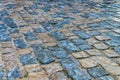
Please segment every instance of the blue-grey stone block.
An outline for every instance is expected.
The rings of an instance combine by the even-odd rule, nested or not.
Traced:
[[[26,43],[23,39],[19,38],[14,40],[14,44],[16,48],[21,48],[22,49],[27,48],[27,44]]]
[[[25,38],[27,41],[31,41],[36,40],[38,39],[35,33],[31,32],[27,32],[29,33],[24,33]]]
[[[108,75],[108,71],[107,73],[103,68],[99,67],[93,67],[95,68],[90,68],[88,69],[88,73],[93,77],[95,78],[103,76]]]
[[[61,32],[56,32],[58,31],[54,32],[51,32],[50,35],[55,39],[59,41],[62,40],[66,39],[65,38],[64,34]]]
[[[87,33],[81,30],[78,30],[73,32],[78,36],[83,39],[88,39],[92,37]]]
[[[34,58],[29,54],[24,54],[20,56],[20,61],[23,65],[34,64],[36,63]]]
[[[104,77],[99,77],[98,80],[115,80],[113,77],[109,76],[102,76]]]
[[[63,41],[59,41],[59,45],[62,47],[63,47],[69,52],[74,52],[79,50],[73,43],[67,40],[61,40]]]

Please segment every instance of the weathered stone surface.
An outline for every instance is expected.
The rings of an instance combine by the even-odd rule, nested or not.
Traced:
[[[61,40],[63,41],[59,41],[59,45],[63,47],[68,51],[78,51],[79,49],[71,42],[67,40]]]
[[[55,74],[55,73],[63,70],[63,69],[59,63],[50,63],[52,64],[42,65],[43,69],[44,68],[48,75],[50,75]]]
[[[84,59],[80,59],[79,61],[84,68],[88,68],[97,66],[97,62],[96,62],[90,58],[86,58]]]
[[[36,63],[34,58],[29,54],[24,54],[20,56],[20,61],[23,65],[34,64]]]
[[[79,52],[72,53],[72,55],[76,58],[85,58],[90,56],[85,52],[83,51]]]
[[[19,38],[20,39],[15,39],[14,42],[15,47],[18,48],[22,49],[27,48],[27,44],[26,43],[23,39]]]
[[[103,43],[98,43],[100,44],[94,44],[94,47],[100,50],[108,49],[108,46]]]
[[[48,76],[44,73],[40,72],[34,72],[36,73],[31,73],[28,75],[28,79],[31,80],[41,80],[39,79],[44,80],[49,80]]]
[[[36,35],[34,33],[30,32],[28,33],[24,33],[25,39],[29,41],[37,40],[38,39]]]
[[[113,77],[109,76],[106,76],[98,78],[98,80],[115,80]]]
[[[100,51],[95,49],[90,49],[92,50],[86,50],[86,52],[90,55],[102,55],[102,51],[101,53]]]
[[[97,78],[95,77],[99,77],[104,76],[108,74],[108,72],[106,72],[103,68],[99,67],[96,67],[88,69],[88,72],[91,76]]]

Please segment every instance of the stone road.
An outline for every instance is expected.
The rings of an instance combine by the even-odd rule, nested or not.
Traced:
[[[3,8],[1,9],[0,14],[0,80],[120,80],[120,0],[53,0],[27,0],[22,3],[5,3]]]

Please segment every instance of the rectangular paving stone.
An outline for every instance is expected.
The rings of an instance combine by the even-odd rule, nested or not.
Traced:
[[[5,42],[11,41],[11,37],[9,33],[5,30],[0,30],[0,41]]]
[[[102,55],[102,51],[101,53],[100,51],[96,49],[92,49],[90,50],[86,50],[86,51],[88,54],[93,56],[94,55],[98,56],[96,55]]]
[[[69,52],[71,52],[72,50],[72,52],[80,50],[73,44],[73,43],[67,40],[61,40],[63,41],[59,41],[59,45],[62,47],[63,47]]]
[[[99,67],[92,67],[94,68],[90,68],[89,67],[88,72],[91,76],[95,78],[103,76],[108,75],[108,71],[107,73],[103,68]]]
[[[27,48],[28,45],[27,44],[22,38],[17,38],[19,39],[15,39],[14,42],[15,47],[18,48],[22,49]]]
[[[115,80],[113,77],[108,75],[109,76],[104,76],[97,79],[99,80]]]
[[[84,59],[80,59],[79,61],[82,66],[82,67],[87,68],[89,68],[97,66],[97,62],[96,62],[90,58],[86,58]]]
[[[62,40],[66,39],[63,33],[61,32],[51,32],[50,34],[54,39],[59,41]]]
[[[99,43],[92,45],[97,49],[102,50],[110,48],[109,47],[103,43]]]
[[[110,38],[108,36],[104,35],[99,35],[101,36],[95,36],[95,38],[101,41],[105,40],[109,40]]]
[[[76,58],[85,58],[90,56],[85,52],[83,51],[79,52],[72,53],[72,55]]]
[[[23,33],[25,37],[26,40],[29,41],[37,40],[38,39],[36,34],[32,32],[27,32],[29,33]]]
[[[103,52],[106,56],[111,57],[119,57],[120,55],[113,50],[109,49],[108,50],[104,50]]]
[[[78,30],[73,32],[78,36],[83,39],[88,39],[92,37],[87,33],[86,32],[81,30]]]

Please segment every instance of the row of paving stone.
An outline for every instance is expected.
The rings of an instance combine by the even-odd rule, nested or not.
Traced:
[[[105,1],[99,0],[61,0],[27,0],[21,4],[19,3],[6,3],[4,8],[0,12],[0,80],[120,80],[120,22],[120,2],[116,0],[103,0]]]

